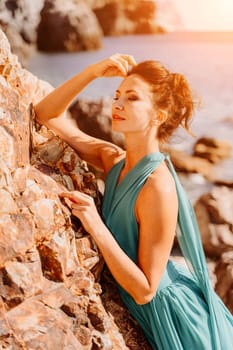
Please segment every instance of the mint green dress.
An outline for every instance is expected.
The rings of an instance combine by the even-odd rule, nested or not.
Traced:
[[[193,209],[181,185],[170,160],[168,156],[157,152],[148,155],[141,159],[136,165],[123,179],[117,186],[118,179],[124,164],[124,159],[112,167],[107,177],[102,209],[103,219],[118,243],[128,256],[137,264],[138,238],[138,227],[134,212],[134,207],[138,194],[148,177],[162,161],[165,161],[175,180],[179,205],[177,229],[177,237],[183,255],[189,268],[183,267],[169,260],[156,293],[150,302],[139,306],[128,293],[118,284],[119,289],[122,299],[134,318],[138,321],[153,349],[157,350],[233,350],[233,317],[213,290],[208,274],[201,240]]]

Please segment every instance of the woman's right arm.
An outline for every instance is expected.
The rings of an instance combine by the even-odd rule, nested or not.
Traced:
[[[89,136],[80,130],[71,119],[65,117],[65,112],[75,97],[92,81],[98,77],[110,77],[119,76],[126,77],[128,72],[128,65],[135,65],[135,62],[132,56],[117,54],[106,59],[91,65],[55,89],[38,103],[35,107],[36,118],[38,122],[45,125],[52,130],[78,152],[81,158],[107,172],[114,163],[114,159],[121,157],[125,153],[122,149],[108,142]]]

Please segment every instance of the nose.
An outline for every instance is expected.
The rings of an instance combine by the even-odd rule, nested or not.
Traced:
[[[115,109],[119,110],[123,110],[124,109],[123,105],[119,104],[119,102],[114,104]]]

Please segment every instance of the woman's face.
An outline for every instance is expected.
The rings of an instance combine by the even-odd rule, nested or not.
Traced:
[[[153,104],[152,97],[152,93],[150,90],[150,85],[143,80],[137,75],[133,74],[123,80],[118,89],[116,90],[114,100],[112,104],[112,127],[114,131],[126,133],[131,132],[137,132],[146,131],[149,127],[151,130],[151,121],[156,115],[156,111]]]

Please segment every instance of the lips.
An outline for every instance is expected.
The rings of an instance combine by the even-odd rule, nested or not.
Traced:
[[[112,120],[124,120],[126,119],[121,116],[114,114],[112,116]]]

